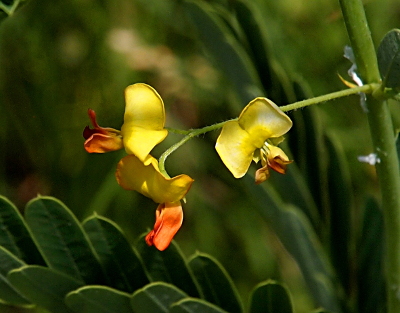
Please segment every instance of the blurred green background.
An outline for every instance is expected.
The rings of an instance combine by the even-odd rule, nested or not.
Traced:
[[[99,155],[88,155],[83,148],[82,129],[89,124],[87,108],[96,110],[100,125],[119,129],[123,121],[124,103],[123,92],[125,87],[136,82],[151,84],[164,99],[167,112],[167,126],[185,129],[202,127],[237,116],[244,105],[235,89],[207,50],[178,1],[134,0],[30,0],[27,4],[0,24],[0,157],[3,165],[0,169],[0,193],[15,203],[22,211],[27,202],[38,194],[55,196],[65,203],[81,220],[95,212],[117,222],[132,242],[142,233],[147,231],[153,226],[156,204],[136,193],[123,190],[115,181],[114,173],[117,161],[124,155],[123,151]],[[304,287],[304,281],[296,264],[248,200],[239,181],[235,180],[221,162],[213,147],[218,133],[214,132],[192,140],[168,158],[166,166],[171,175],[185,173],[196,179],[184,206],[185,220],[182,228],[175,238],[186,256],[198,251],[212,254],[225,266],[245,299],[255,284],[269,278],[277,279],[289,285],[297,312],[313,308],[313,302]],[[299,1],[295,0],[267,1],[253,0],[263,23],[269,50],[269,57],[279,70],[303,85],[310,95],[319,95],[346,88],[338,78],[338,73],[348,80],[347,71],[351,63],[343,57],[343,50],[348,41],[338,2],[334,0]],[[357,96],[318,105],[314,112],[325,132],[333,135],[343,148],[351,175],[351,191],[354,196],[355,210],[352,214],[355,229],[360,228],[360,209],[366,198],[377,195],[377,184],[373,167],[357,161],[357,156],[372,153],[367,122]],[[366,12],[376,46],[387,31],[400,25],[400,3],[395,0],[365,0]],[[179,139],[179,135],[172,134],[152,153],[157,156]],[[214,0],[213,5],[226,5],[230,1]],[[286,100],[270,97],[280,105],[288,104]],[[398,121],[398,103],[392,107]],[[303,142],[297,141],[295,145],[301,150]],[[314,146],[308,142],[308,150]]]

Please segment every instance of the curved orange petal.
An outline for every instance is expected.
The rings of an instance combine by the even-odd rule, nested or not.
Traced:
[[[156,211],[156,219],[153,230],[149,232],[145,238],[146,242],[149,246],[154,245],[158,250],[162,251],[166,249],[170,244],[174,236],[180,228],[182,224],[183,218],[183,211],[180,202],[176,202],[174,203],[164,203],[159,205]]]
[[[286,172],[286,165],[292,163],[293,161],[288,159],[288,157],[283,150],[278,147],[270,145],[268,148],[269,152],[267,156],[267,162],[268,166],[277,172],[281,174],[285,174]]]
[[[119,150],[119,149],[123,148],[122,139],[119,137],[111,135],[99,134],[100,133],[95,133],[85,141],[84,146],[85,150],[90,153],[102,153]]]
[[[118,150],[123,148],[123,144],[122,139],[120,135],[120,131],[112,128],[107,128],[99,126],[96,120],[96,114],[94,110],[88,109],[88,114],[93,126],[93,130],[87,126],[86,126],[83,132],[83,136],[86,140],[84,144],[85,150],[90,153],[101,153],[113,151]]]

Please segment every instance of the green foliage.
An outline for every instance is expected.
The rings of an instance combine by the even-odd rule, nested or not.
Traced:
[[[327,309],[334,312],[339,312],[339,304],[336,292],[335,283],[335,279],[332,270],[315,232],[304,215],[298,208],[284,203],[269,185],[254,187],[254,181],[249,177],[244,177],[244,183],[249,193],[249,198],[253,200],[254,205],[263,217],[268,221],[270,226],[279,237],[285,247],[296,260],[301,268],[306,281],[318,304]]]
[[[2,286],[0,293],[1,301],[18,306],[38,305],[52,312],[77,312],[81,313],[102,312],[122,312],[148,313],[169,312],[244,312],[238,293],[225,269],[213,258],[205,254],[196,254],[187,261],[174,241],[164,253],[145,245],[143,235],[139,240],[136,247],[137,251],[129,245],[127,240],[115,224],[104,218],[96,215],[87,219],[81,224],[66,206],[58,200],[50,197],[38,197],[27,204],[25,220],[33,241],[37,244],[40,252],[49,266],[28,265],[0,245],[0,270]],[[276,296],[283,307],[291,307],[290,298],[285,289],[274,283],[274,290],[264,290],[259,287],[254,291],[252,303],[262,310],[271,307],[271,303],[262,303],[263,294],[270,300]],[[13,212],[14,208],[9,201],[3,198],[4,208]],[[9,228],[5,220],[2,228]],[[97,270],[101,264],[104,273]],[[148,283],[147,274],[153,283]],[[8,219],[12,224],[14,219]],[[7,237],[5,233],[0,237]]]
[[[185,1],[183,4],[186,12],[198,31],[206,46],[210,51],[215,60],[222,68],[236,89],[242,102],[246,103],[250,101],[254,98],[263,94],[260,82],[257,76],[256,71],[248,55],[224,22],[224,20],[229,20],[229,14],[223,10],[216,12],[212,6],[203,2],[195,1]]]
[[[2,265],[0,269],[0,273],[1,277],[0,282],[0,299],[7,299],[8,304],[17,305],[27,305],[31,303],[25,298],[17,292],[7,279],[7,275],[11,270],[19,268],[25,265],[23,261],[19,259],[7,250],[2,246],[0,246],[0,262]]]
[[[199,286],[182,253],[177,244],[172,243],[168,249],[164,251],[160,251],[145,244],[144,235],[138,240],[137,249],[142,258],[144,266],[149,275],[151,281],[163,281],[174,285],[190,296],[194,297],[198,297],[200,294]]]
[[[14,12],[27,0],[4,0],[0,1],[0,23],[8,16],[10,16],[14,14]]]
[[[160,282],[149,284],[143,288],[138,290],[132,295],[131,302],[132,306],[137,313],[144,313],[149,312],[159,313],[168,312],[169,307],[176,302],[188,297],[186,296],[188,295],[173,285],[166,283]]]
[[[83,221],[83,227],[89,238],[99,258],[106,275],[111,286],[120,290],[127,292],[131,292],[150,282],[143,268],[141,259],[136,251],[129,243],[117,225],[108,219],[95,215]]]
[[[32,239],[27,226],[25,222],[15,206],[10,201],[3,197],[0,197],[0,220],[1,224],[0,231],[0,245],[28,264],[35,264],[44,265],[44,261]]]
[[[10,271],[7,277],[8,281],[13,285],[15,289],[32,303],[47,309],[52,312],[70,313],[71,311],[64,302],[64,296],[69,292],[82,286],[82,282],[78,281],[73,277],[64,274],[50,268],[33,265],[29,265]],[[7,298],[3,300],[7,303],[8,299]]]
[[[382,212],[374,199],[369,199],[366,204],[363,218],[363,222],[360,239],[358,243],[358,261],[359,267],[357,274],[358,285],[360,289],[359,294],[358,308],[359,312],[373,313],[374,312],[383,312],[383,302],[385,295],[384,277],[383,256],[384,251],[383,228],[383,219]]]
[[[293,311],[291,301],[287,292],[286,288],[274,281],[268,281],[258,285],[253,291],[250,306],[250,313],[272,313],[276,312],[287,313],[292,313]]]
[[[383,87],[393,89],[398,92],[400,85],[400,30],[396,29],[393,29],[385,35],[380,44],[377,51],[379,69],[381,76],[383,80]]]
[[[25,211],[25,218],[26,222],[31,229],[32,235],[49,267],[71,276],[84,283],[98,284],[104,282],[105,278],[99,261],[92,246],[89,241],[80,224],[72,213],[62,203],[51,198],[44,197],[40,197],[29,202]]]
[[[184,299],[172,305],[169,311],[171,313],[194,313],[198,312],[211,313],[227,313],[227,311],[225,311],[203,300],[195,299]]]
[[[113,312],[128,313],[133,312],[130,303],[130,295],[126,293],[118,291],[108,287],[102,286],[87,286],[78,289],[67,294],[65,298],[66,303],[74,312],[93,313],[102,312],[100,313]]]
[[[200,286],[204,299],[219,306],[228,312],[234,313],[243,311],[243,306],[236,290],[236,289],[222,265],[218,263],[218,261],[207,255],[201,254],[195,254],[189,261],[189,265],[193,272]]]

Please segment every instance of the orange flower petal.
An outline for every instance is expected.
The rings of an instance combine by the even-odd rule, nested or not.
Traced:
[[[267,160],[268,166],[277,172],[281,174],[285,174],[286,170],[286,165],[292,163],[293,161],[289,159],[282,149],[278,147],[270,145],[268,148],[269,149],[269,153],[267,156]]]
[[[162,251],[166,249],[170,244],[174,236],[180,228],[182,224],[183,218],[183,211],[180,202],[176,202],[172,203],[164,203],[159,205],[156,211],[156,219],[153,230],[145,237],[146,243],[150,246],[154,245],[158,250]]]
[[[268,179],[270,175],[269,170],[269,168],[267,164],[266,165],[258,169],[255,174],[255,182],[256,184],[260,184]]]
[[[95,133],[85,141],[84,146],[85,150],[90,153],[102,153],[119,150],[123,147],[122,140],[121,138],[113,135],[108,135],[97,133]]]
[[[96,114],[94,110],[89,109],[88,114],[93,126],[93,130],[87,126],[86,126],[83,132],[83,136],[86,140],[84,146],[87,152],[92,153],[101,153],[113,151],[118,150],[123,148],[123,144],[122,139],[120,135],[120,131],[112,128],[106,128],[99,126],[96,120]]]

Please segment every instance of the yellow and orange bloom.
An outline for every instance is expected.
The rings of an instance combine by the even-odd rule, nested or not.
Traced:
[[[118,182],[124,189],[136,191],[152,199],[159,204],[156,213],[156,221],[153,229],[146,237],[146,243],[154,246],[161,251],[166,249],[181,226],[183,219],[183,212],[180,200],[184,198],[194,180],[185,174],[170,178],[160,172],[157,160],[150,155],[151,150],[168,135],[168,131],[164,129],[165,119],[165,112],[163,100],[154,88],[145,84],[139,83],[126,87],[125,92],[125,98],[126,104],[123,124],[120,131],[112,128],[105,128],[98,125],[95,112],[89,109],[88,113],[94,128],[86,127],[83,133],[85,140],[84,147],[88,153],[102,153],[117,150],[124,148],[128,155],[120,160],[117,167],[116,176]]]
[[[168,135],[168,131],[164,129],[165,119],[165,112],[163,100],[154,88],[146,84],[139,83],[128,86],[125,90],[125,98],[126,104],[124,118],[124,123],[121,128],[121,131],[111,128],[104,128],[99,126],[96,120],[96,116],[93,110],[88,111],[93,126],[93,130],[86,126],[83,135],[86,140],[84,146],[87,152],[92,153],[100,153],[112,151],[124,148],[128,154],[134,154],[144,163],[150,162],[147,158],[151,150]]]
[[[153,245],[161,251],[165,250],[169,245],[174,236],[181,226],[183,219],[183,210],[180,202],[189,190],[194,180],[187,175],[183,174],[170,178],[163,175],[159,170],[158,163],[156,159],[150,155],[147,157],[148,163],[146,164],[140,161],[136,156],[131,154],[121,159],[117,166],[116,177],[119,184],[125,189],[130,190],[134,190],[154,200],[159,205],[156,211],[156,221],[153,229],[146,237],[146,241],[148,245]]]
[[[289,131],[292,126],[292,122],[288,116],[281,111],[277,105],[268,99],[259,97],[251,101],[243,110],[237,120],[227,122],[223,127],[220,135],[217,140],[216,149],[221,159],[225,165],[231,172],[235,178],[242,178],[248,170],[252,161],[257,162],[261,160],[262,168],[257,171],[256,176],[256,183],[260,183],[266,180],[269,176],[269,167],[280,173],[285,173],[287,164],[291,163],[286,154],[279,148],[274,145],[282,141],[282,136]],[[259,155],[255,152],[258,151]]]

